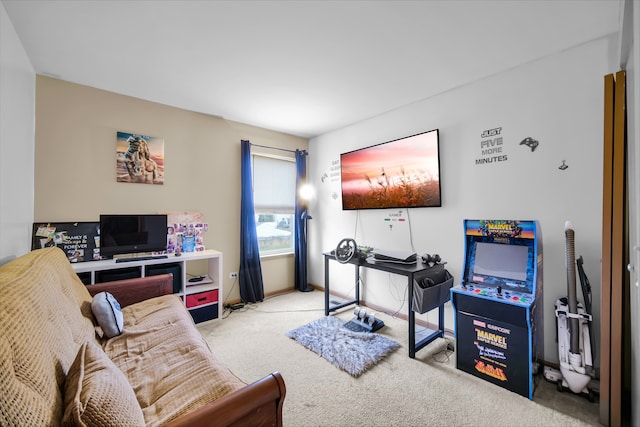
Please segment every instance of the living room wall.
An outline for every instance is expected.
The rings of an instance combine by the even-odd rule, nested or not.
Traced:
[[[245,139],[261,145],[287,149],[307,149],[308,141],[302,138],[262,129],[212,116],[180,109],[39,75],[36,79],[35,186],[34,222],[97,221],[101,213],[202,212],[209,229],[204,238],[205,247],[223,252],[224,299],[231,302],[239,299],[239,284],[228,276],[230,272],[238,271],[240,247],[240,141]],[[164,138],[165,176],[163,185],[116,182],[116,135],[118,131]],[[293,289],[293,256],[281,256],[262,259],[265,295]]]
[[[0,2],[0,265],[9,260],[28,251],[33,215],[34,161],[34,133],[35,73],[10,20],[3,6]]]
[[[309,207],[314,220],[309,223],[309,281],[320,286],[324,284],[323,253],[332,250],[342,238],[353,237],[358,244],[393,250],[406,250],[440,255],[459,284],[461,276],[464,253],[463,219],[523,219],[540,221],[543,253],[545,360],[558,363],[554,304],[558,298],[567,295],[564,225],[568,219],[574,224],[576,256],[582,255],[593,292],[595,337],[599,343],[599,330],[602,194],[603,76],[616,70],[616,37],[612,35],[442,93],[436,96],[328,134],[310,140],[309,171],[311,180],[317,188],[317,198]],[[399,210],[342,211],[341,207],[339,165],[340,153],[435,129],[440,131],[442,207]],[[406,278],[367,269],[363,276],[363,300],[392,313],[407,313]],[[331,289],[346,295],[354,296],[353,267],[331,263]],[[478,159],[493,157],[482,153],[483,131],[499,128],[502,141],[501,160],[477,163]],[[434,325],[437,321],[437,312],[431,312],[417,317]],[[528,136],[540,142],[535,150],[521,143]],[[447,304],[446,328],[453,329],[451,306]]]

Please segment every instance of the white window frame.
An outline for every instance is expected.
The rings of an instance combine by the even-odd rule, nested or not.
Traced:
[[[295,182],[295,158],[270,154],[256,152],[252,154],[252,175],[253,183],[252,187],[254,194],[254,214],[256,217],[256,229],[259,225],[258,220],[258,215],[263,214],[285,215],[290,217],[289,225],[291,244],[289,247],[280,249],[272,249],[266,250],[260,246],[260,258],[293,254],[294,252],[295,237],[294,226],[296,193]],[[271,207],[263,205],[256,201],[256,186],[256,181],[262,177],[256,177],[255,159],[258,158],[267,158],[275,160],[284,161],[293,163],[293,182],[291,186],[293,198],[293,206],[290,207],[286,206]]]

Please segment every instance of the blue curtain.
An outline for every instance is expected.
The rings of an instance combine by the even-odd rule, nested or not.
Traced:
[[[307,279],[307,222],[312,218],[308,215],[307,202],[299,197],[299,191],[301,186],[306,183],[306,161],[307,151],[303,150],[296,150],[296,190],[294,224],[294,231],[295,235],[294,250],[295,280],[295,288],[300,291],[305,292],[312,291],[313,287],[309,286]]]
[[[251,146],[250,142],[246,140],[241,140],[241,214],[240,247],[239,288],[241,298],[244,303],[263,301],[264,297],[264,291],[257,234],[255,219],[252,185],[251,150]]]

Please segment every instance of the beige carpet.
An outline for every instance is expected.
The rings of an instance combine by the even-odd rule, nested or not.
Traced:
[[[272,298],[233,312],[222,320],[197,326],[219,358],[239,377],[246,382],[252,382],[273,371],[280,371],[284,378],[287,390],[283,414],[285,426],[555,426],[563,427],[595,425],[593,407],[588,414],[581,407],[583,401],[577,400],[575,417],[549,408],[566,398],[587,399],[553,391],[555,386],[542,380],[533,401],[455,369],[455,355],[446,351],[446,340],[438,339],[417,353],[415,360],[408,357],[407,321],[376,313],[387,325],[378,332],[400,343],[401,347],[358,378],[354,378],[286,336],[288,331],[324,316],[323,292],[314,291],[309,293],[294,292]],[[346,308],[336,315],[346,321],[353,317],[352,308]],[[545,406],[535,401],[538,394],[551,396]]]

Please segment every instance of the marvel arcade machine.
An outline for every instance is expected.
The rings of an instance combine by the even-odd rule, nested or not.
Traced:
[[[534,221],[500,220],[464,220],[465,254],[463,277],[460,284],[451,289],[451,299],[454,310],[457,368],[533,400],[534,377],[538,372],[538,366],[542,366],[543,346],[542,246],[538,223]]]

